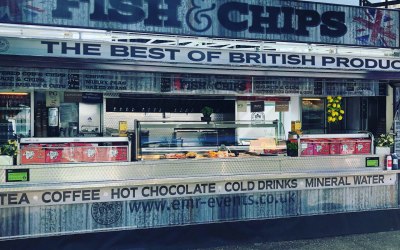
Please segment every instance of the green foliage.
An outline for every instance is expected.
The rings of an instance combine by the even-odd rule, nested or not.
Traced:
[[[298,144],[294,142],[288,142],[287,145],[287,150],[293,150],[297,151],[298,149]]]
[[[299,143],[295,142],[286,141],[287,151],[287,155],[290,156],[298,156],[298,144]]]
[[[204,116],[211,116],[211,115],[213,112],[213,108],[209,107],[210,106],[206,106],[202,108],[201,111]]]
[[[0,147],[0,153],[1,155],[16,156],[18,153],[18,146],[17,141],[13,140],[8,140],[8,142]]]
[[[388,134],[381,134],[376,140],[376,146],[381,147],[389,147],[393,145],[394,145],[394,140],[392,135]]]

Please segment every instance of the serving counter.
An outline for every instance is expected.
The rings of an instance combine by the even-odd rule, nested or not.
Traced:
[[[217,121],[211,122],[189,121],[139,121],[135,120],[135,160],[151,160],[168,158],[198,158],[207,157],[211,158],[224,157],[238,157],[239,153],[248,152],[254,153],[259,155],[263,154],[272,154],[277,155],[286,153],[286,147],[284,142],[283,125],[275,121]]]
[[[367,155],[346,156],[302,157],[266,157],[256,156],[245,158],[236,157],[212,159],[203,158],[111,163],[101,163],[5,166],[0,167],[0,239],[7,239],[118,230],[164,227],[234,221],[258,220],[287,217],[342,213],[395,208],[399,208],[397,171],[383,171],[383,157]],[[370,157],[379,157],[379,167],[366,167],[366,160]],[[26,176],[25,180],[17,176]]]

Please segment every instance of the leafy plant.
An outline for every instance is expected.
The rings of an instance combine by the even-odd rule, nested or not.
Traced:
[[[381,147],[389,147],[393,145],[394,145],[394,140],[392,135],[388,134],[381,134],[376,140],[376,146]]]
[[[202,108],[201,110],[201,114],[202,112],[203,116],[207,117],[205,116],[211,116],[211,115],[213,112],[213,108],[209,107],[210,106],[206,106]]]
[[[297,142],[287,142],[287,150],[293,150],[297,151],[298,150],[298,146]]]
[[[298,156],[298,143],[296,142],[286,141],[287,151],[287,155],[290,156]]]
[[[1,155],[16,156],[18,153],[18,145],[16,140],[8,140],[6,144],[3,144],[0,148],[0,153]]]
[[[342,105],[341,103],[342,97],[340,96],[335,97],[329,96],[327,98],[328,103],[327,106],[327,111],[328,115],[327,119],[328,123],[335,123],[342,120],[343,118],[344,110],[342,109]]]

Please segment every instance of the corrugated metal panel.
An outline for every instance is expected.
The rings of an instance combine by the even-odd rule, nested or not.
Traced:
[[[178,12],[169,19],[177,22],[169,24],[161,20],[159,25],[146,18],[151,17],[157,17],[158,13],[149,11],[147,3],[130,6],[126,4],[117,9],[119,2],[112,4],[105,0],[104,5],[94,11],[93,1],[81,1],[73,2],[79,6],[72,6],[71,2],[65,2],[53,0],[36,1],[22,0],[16,3],[6,2],[0,9],[0,17],[4,23],[24,23],[74,27],[85,27],[110,30],[121,30],[141,32],[213,37],[224,37],[236,39],[249,39],[277,41],[288,41],[320,43],[358,45],[362,46],[399,47],[399,12],[392,10],[388,10],[326,4],[284,0],[242,0],[232,1],[228,0],[212,1],[169,1],[170,5],[164,3],[163,8],[169,8],[169,13]],[[261,30],[250,30],[251,26],[257,25],[258,21],[252,16],[257,16],[251,9],[250,5],[261,10],[260,18],[267,16],[266,9],[271,12],[273,7],[277,7],[277,31],[265,31],[266,24],[260,23]],[[299,25],[302,21],[298,18],[304,10],[308,10],[312,13],[305,14],[304,25],[312,19],[312,24],[308,24],[303,34],[299,34]],[[121,8],[125,8],[124,21],[114,21],[110,14],[110,9],[116,11],[117,15],[121,15]],[[345,25],[348,31],[344,34],[325,34],[321,31],[324,27],[334,33]],[[328,11],[335,11],[333,20],[329,18]],[[344,21],[339,21],[338,14],[343,15]],[[229,6],[233,8],[221,9],[222,5]],[[285,16],[283,7],[290,11]],[[71,17],[59,17],[70,13]],[[156,4],[160,1],[148,1]],[[237,4],[235,8],[231,4],[235,2]],[[97,21],[90,17],[97,16]],[[243,27],[236,29],[243,22]],[[132,15],[132,9],[137,11]],[[241,8],[237,8],[238,2]],[[217,16],[220,10],[221,16]]]
[[[363,211],[394,208],[398,207],[397,189],[397,185],[368,187],[306,190],[276,192],[254,193],[235,195],[192,197],[193,203],[189,204],[190,197],[175,199],[165,199],[141,201],[132,201],[105,203],[81,204],[36,207],[4,208],[0,209],[0,239],[6,239],[77,233],[144,228],[150,228],[165,227],[175,225],[188,225],[232,221],[289,217]]]

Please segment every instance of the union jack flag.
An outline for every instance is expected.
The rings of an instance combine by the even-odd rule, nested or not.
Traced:
[[[46,10],[42,8],[34,5],[34,1],[39,2],[37,3],[43,4],[44,0],[0,0],[0,21],[9,22],[14,21],[18,21],[22,19],[22,15],[26,17],[24,18],[35,17]]]
[[[357,35],[355,39],[361,42],[362,44],[389,47],[395,46],[396,38],[396,34],[392,30],[394,26],[392,22],[392,18],[389,13],[383,10],[379,9],[367,9],[365,11],[366,17],[354,17],[354,21],[360,24],[361,26],[360,28],[356,29]]]

